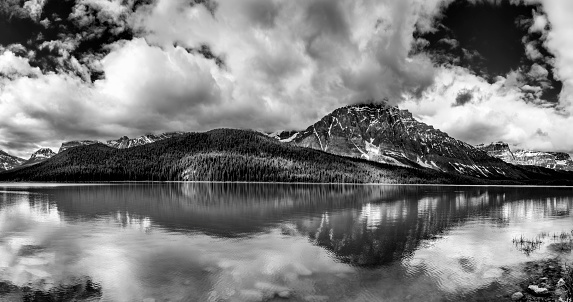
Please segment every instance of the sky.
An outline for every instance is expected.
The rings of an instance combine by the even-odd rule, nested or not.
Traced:
[[[304,129],[338,107],[369,101],[384,101],[411,111],[416,118],[470,144],[505,141],[514,149],[573,152],[573,51],[573,0],[182,0],[1,0],[0,5],[0,149],[25,158],[40,147],[58,148],[63,141],[86,139],[106,140],[172,131],[204,131],[221,127],[243,128],[267,131]]]

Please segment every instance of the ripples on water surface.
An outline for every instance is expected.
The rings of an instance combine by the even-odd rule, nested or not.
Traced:
[[[523,276],[520,269],[524,262],[553,256],[547,241],[527,255],[511,240],[522,235],[532,238],[540,234],[573,230],[573,188],[396,186],[261,184],[158,183],[152,184],[70,185],[0,185],[0,300],[161,301],[442,301],[507,299]]]

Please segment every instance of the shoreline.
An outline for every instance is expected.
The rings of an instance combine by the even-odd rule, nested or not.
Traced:
[[[409,183],[340,183],[308,182],[274,182],[252,181],[149,181],[104,181],[68,182],[46,181],[28,181],[0,182],[0,186],[3,186],[13,184],[46,184],[63,185],[67,184],[72,185],[92,185],[121,184],[128,183],[143,184],[150,183],[154,184],[173,183],[206,183],[229,184],[269,184],[290,185],[294,184],[301,185],[331,185],[354,186],[421,186],[460,187],[515,187],[519,188],[523,187],[540,188],[573,188],[573,185],[535,185],[497,184],[447,184],[439,183],[435,184],[431,183],[421,183],[417,184]]]

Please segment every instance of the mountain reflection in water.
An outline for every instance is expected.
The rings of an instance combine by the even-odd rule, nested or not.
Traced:
[[[518,267],[523,262],[548,256],[551,252],[544,248],[527,257],[511,245],[512,236],[534,236],[540,232],[559,232],[572,227],[573,190],[568,188],[408,186],[205,183],[127,183],[102,185],[0,185],[0,281],[10,285],[13,290],[0,290],[0,296],[21,297],[26,284],[35,290],[49,291],[53,288],[89,278],[100,286],[102,300],[136,301],[146,298],[192,301],[270,299],[278,294],[277,289],[288,291],[291,300],[325,299],[335,301],[359,301],[450,300],[478,298],[487,287],[492,295],[503,296],[512,290],[511,283],[521,276]]]

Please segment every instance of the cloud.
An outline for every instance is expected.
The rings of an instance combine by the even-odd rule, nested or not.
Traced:
[[[546,47],[555,55],[554,69],[557,76],[563,83],[563,88],[560,97],[560,106],[567,109],[570,115],[573,111],[573,53],[570,51],[573,47],[573,20],[571,17],[573,13],[573,2],[569,1],[558,1],[544,0],[543,7],[547,14],[547,17],[551,25],[551,29],[547,35],[547,39],[545,43]]]
[[[573,124],[573,117],[546,105],[542,102],[536,102],[540,88],[527,85],[515,85],[514,73],[506,78],[500,76],[494,83],[490,83],[466,69],[461,67],[455,67],[449,68],[441,67],[437,72],[435,84],[429,89],[425,91],[421,99],[410,99],[400,106],[409,110],[419,119],[444,131],[453,137],[472,144],[489,143],[495,141],[504,141],[519,148],[546,151],[562,151],[569,152],[573,151],[573,138],[569,134],[567,129]],[[465,91],[471,87],[473,99],[478,101],[466,102],[464,106],[452,106],[452,100],[455,100],[461,91]],[[533,94],[531,102],[524,102],[528,94]]]
[[[0,58],[0,71],[15,75],[1,80],[0,97],[1,101],[0,122],[1,135],[6,141],[17,140],[32,142],[56,148],[63,139],[100,138],[112,137],[125,133],[152,132],[157,129],[174,130],[198,128],[197,124],[204,115],[201,106],[216,106],[221,99],[219,85],[212,75],[217,68],[213,62],[200,56],[188,54],[183,48],[172,48],[166,51],[149,45],[141,38],[131,41],[115,45],[114,50],[102,61],[103,69],[107,76],[105,80],[97,81],[92,85],[72,75],[52,72],[43,73],[37,68],[32,68],[27,60],[16,57],[10,52],[5,52]]]
[[[532,25],[529,29],[530,32],[536,32],[543,33],[545,32],[549,22],[548,21],[546,16],[545,15],[534,12],[534,16]]]
[[[42,10],[46,2],[46,0],[29,0],[24,3],[23,8],[29,12],[31,18],[37,21],[38,21],[39,18],[42,12]]]
[[[267,130],[305,128],[335,108],[351,103],[388,98],[391,103],[399,104],[403,101],[426,121],[459,138],[473,142],[505,139],[514,143],[532,136],[538,128],[548,133],[544,140],[531,139],[530,146],[566,149],[571,141],[551,125],[539,125],[534,129],[523,120],[513,118],[515,108],[529,113],[544,123],[550,117],[562,125],[566,122],[567,95],[573,93],[573,72],[566,65],[569,59],[566,22],[558,18],[552,10],[536,15],[530,29],[536,33],[543,28],[547,33],[545,44],[525,40],[525,51],[532,60],[539,60],[527,70],[515,69],[492,83],[457,66],[436,66],[424,51],[430,44],[429,40],[414,36],[414,32],[431,33],[439,29],[436,20],[451,1],[433,0],[380,1],[370,0],[250,0],[240,1],[159,0],[153,1],[77,0],[70,4],[70,14],[46,18],[38,28],[47,30],[27,38],[20,50],[6,45],[0,49],[0,146],[16,154],[30,154],[32,146],[58,147],[63,139],[109,139],[124,135],[135,136],[150,132],[181,131],[201,131],[219,127],[234,127]],[[539,89],[553,70],[567,83],[561,98],[561,114],[542,106]],[[441,42],[456,49],[465,60],[484,60],[476,49],[460,49],[458,40],[448,39]],[[50,11],[50,2],[30,1],[29,9],[13,12],[30,16],[32,11]],[[542,51],[545,46],[556,54],[555,65],[548,64]],[[10,9],[15,1],[0,3],[0,9]],[[528,83],[529,76],[540,83]],[[26,44],[31,38],[37,45]],[[544,15],[550,24],[543,25]],[[59,32],[53,30],[60,27],[67,29]]]
[[[440,43],[442,43],[447,45],[451,48],[455,48],[459,46],[459,42],[455,39],[449,38],[443,38],[438,41]]]
[[[536,43],[534,42],[529,42],[525,44],[525,50],[527,57],[531,60],[537,60],[543,58],[543,56],[540,52],[536,47]]]
[[[411,55],[414,29],[433,31],[433,14],[439,14],[443,2],[414,0],[402,1],[350,1],[306,0],[284,1],[250,0],[240,3],[230,0],[212,1],[159,0],[136,6],[133,1],[78,0],[70,6],[71,14],[49,24],[50,29],[63,21],[69,30],[53,38],[41,40],[36,48],[43,55],[17,61],[6,51],[1,59],[7,70],[34,70],[34,77],[3,78],[0,98],[8,100],[1,104],[0,129],[4,140],[19,140],[56,147],[60,140],[87,138],[107,139],[127,135],[177,130],[200,131],[218,127],[235,127],[271,130],[305,128],[330,111],[349,103],[388,98],[396,104],[406,95],[420,95],[434,80],[434,66],[425,54]],[[12,149],[14,153],[30,152],[34,150]],[[42,71],[32,68],[38,59]],[[133,32],[136,36],[122,35],[125,31]]]
[[[21,57],[17,56],[11,51],[7,49],[0,57],[0,78],[6,78],[10,80],[14,80],[21,77],[38,77],[41,73],[38,68],[34,68],[29,65],[28,60]],[[0,80],[0,89],[2,83]]]
[[[470,102],[473,98],[473,91],[469,89],[462,89],[457,95],[455,99],[455,103],[451,105],[454,106],[462,106]]]
[[[530,71],[526,74],[528,75],[532,78],[539,81],[540,80],[547,80],[547,77],[549,74],[548,70],[546,69],[542,66],[536,63],[534,63],[531,67]]]

